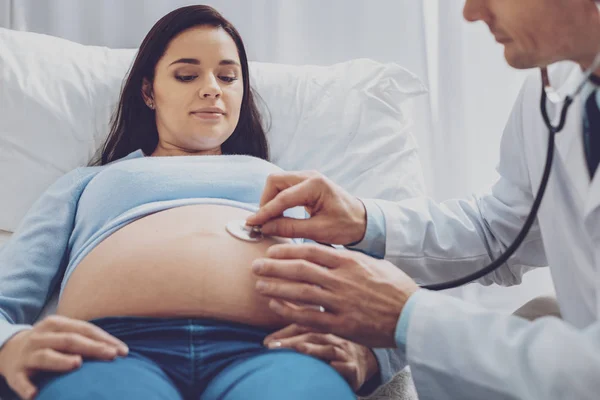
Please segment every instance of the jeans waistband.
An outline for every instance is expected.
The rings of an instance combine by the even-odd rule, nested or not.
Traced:
[[[226,332],[233,333],[240,338],[245,337],[255,339],[263,338],[274,330],[270,329],[240,323],[207,318],[164,317],[128,316],[112,316],[93,319],[89,322],[116,336],[120,336],[127,335],[152,332],[159,333],[190,331],[201,334],[201,332],[226,334]]]

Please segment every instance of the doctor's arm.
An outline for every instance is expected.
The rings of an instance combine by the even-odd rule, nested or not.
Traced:
[[[396,202],[377,200],[363,200],[367,214],[367,230],[362,242],[351,248],[360,250],[378,258],[384,258],[402,269],[419,283],[434,283],[453,279],[467,275],[486,266],[493,260],[499,257],[518,235],[530,211],[539,183],[532,184],[525,154],[522,114],[524,89],[518,97],[502,137],[497,181],[484,193],[467,199],[456,199],[438,203],[429,198],[418,197]],[[506,286],[519,284],[524,273],[533,268],[547,265],[546,258],[539,227],[536,221],[519,249],[502,267],[478,281],[487,285],[494,283]]]
[[[442,294],[420,290],[410,300],[411,310],[407,326],[406,344],[396,335],[400,350],[406,354],[421,399],[549,399],[597,399],[600,392],[600,381],[597,376],[600,369],[600,322],[583,329],[578,329],[554,317],[547,317],[531,322],[518,317],[499,314]]]
[[[357,252],[339,251],[322,246],[275,245],[268,250],[267,258],[255,261],[253,269],[258,276],[257,291],[268,298],[270,308],[287,320],[319,331],[331,333],[370,347],[396,347],[398,356],[405,359],[410,366],[420,399],[550,399],[596,399],[600,390],[600,326],[598,322],[580,329],[553,317],[539,319],[534,322],[490,311],[437,292],[421,289],[403,272],[385,260],[377,260]],[[321,304],[325,311],[291,309],[282,301]]]
[[[383,257],[406,272],[420,283],[435,283],[463,276],[480,269],[499,256],[517,237],[529,213],[539,182],[531,179],[525,155],[522,114],[524,89],[518,98],[503,135],[498,170],[499,178],[486,193],[467,199],[437,203],[427,197],[416,197],[394,202],[381,200],[358,199],[321,174],[313,172],[288,172],[269,176],[261,200],[261,209],[247,220],[248,225],[260,225],[264,234],[288,237],[302,237],[324,243],[341,244],[379,258]],[[547,265],[539,227],[536,221],[519,249],[501,268],[479,280],[484,284],[496,283],[507,286],[520,283],[523,274],[530,269]],[[311,215],[310,219],[298,220],[281,217],[285,209],[303,205]]]

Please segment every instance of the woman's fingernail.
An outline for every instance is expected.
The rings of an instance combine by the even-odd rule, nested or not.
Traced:
[[[129,351],[129,350],[128,346],[124,345],[121,345],[119,348],[120,353],[123,357],[124,356],[128,355]]]
[[[274,341],[276,342],[272,342],[268,343],[267,347],[272,348],[278,348],[282,346],[282,343],[278,341]]]
[[[256,273],[260,272],[264,264],[263,260],[257,259],[252,264],[252,270]]]
[[[265,281],[259,280],[256,283],[256,289],[260,291],[264,291],[267,287],[267,283]]]

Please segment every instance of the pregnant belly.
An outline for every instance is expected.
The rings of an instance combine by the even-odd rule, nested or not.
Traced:
[[[225,229],[226,223],[234,219],[245,219],[251,212],[229,206],[215,205],[191,205],[167,210],[144,217],[120,229],[103,241],[86,256],[70,276],[58,304],[57,314],[85,320],[109,316],[203,317],[219,319],[266,327],[276,328],[285,325],[282,320],[269,310],[267,300],[257,294],[254,289],[256,280],[251,269],[252,260],[264,256],[270,245],[290,241],[282,238],[266,238],[259,243],[244,242],[229,235]]]

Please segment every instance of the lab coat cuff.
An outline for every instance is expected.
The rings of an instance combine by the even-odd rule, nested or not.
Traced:
[[[459,313],[467,308],[475,306],[458,299],[439,292],[420,289],[411,297],[415,297],[410,314],[410,320],[407,327],[406,343],[405,350],[408,363],[412,365],[412,363],[420,358],[423,352],[427,352],[430,347],[428,341],[439,333],[440,328],[446,325],[444,320],[454,313]]]
[[[381,259],[385,256],[386,236],[386,226],[385,217],[382,210],[377,204],[375,200],[369,199],[360,199],[365,207],[367,218],[366,232],[362,241],[345,246],[352,250],[357,250],[373,257]]]
[[[419,296],[423,290],[418,290],[409,297],[403,308],[395,330],[395,341],[399,349],[405,350],[407,343],[408,330],[411,316],[414,309],[415,305],[418,301]]]

